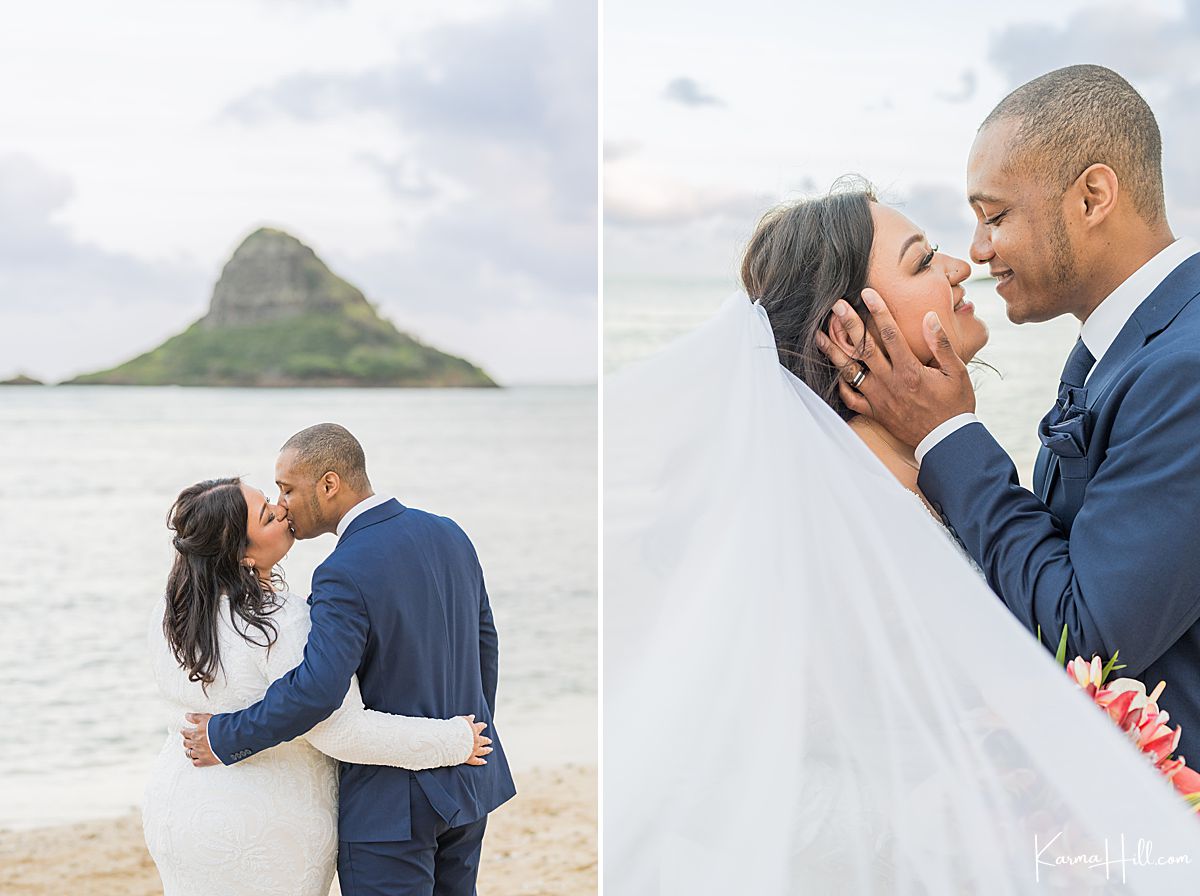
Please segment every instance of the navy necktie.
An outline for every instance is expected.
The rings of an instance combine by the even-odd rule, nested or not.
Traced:
[[[1068,358],[1060,379],[1059,399],[1066,399],[1066,389],[1080,389],[1084,386],[1087,376],[1095,363],[1095,359],[1084,343],[1082,339],[1079,339]]]

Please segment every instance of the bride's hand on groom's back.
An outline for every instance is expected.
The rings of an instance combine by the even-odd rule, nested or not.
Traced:
[[[966,366],[956,353],[936,313],[926,314],[922,331],[933,357],[929,366],[923,364],[912,351],[883,300],[875,290],[868,288],[861,293],[879,333],[880,346],[847,302],[840,300],[835,305],[831,328],[832,339],[818,332],[817,345],[842,372],[840,394],[847,407],[880,423],[895,437],[910,446],[916,446],[939,425],[958,415],[975,412],[975,394]],[[857,388],[850,386],[856,378]]]
[[[482,734],[483,730],[487,727],[486,723],[475,721],[475,715],[471,715],[458,717],[468,722],[473,732],[473,744],[471,753],[465,761],[465,764],[476,765],[487,765],[485,757],[492,752],[491,739]]]

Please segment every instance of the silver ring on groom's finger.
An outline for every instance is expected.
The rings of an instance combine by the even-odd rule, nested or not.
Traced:
[[[850,387],[857,389],[866,378],[869,372],[869,370],[865,368],[861,368],[859,370],[850,382]]]

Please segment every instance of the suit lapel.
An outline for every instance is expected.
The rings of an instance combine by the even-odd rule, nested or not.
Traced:
[[[1092,409],[1105,394],[1116,376],[1125,366],[1134,353],[1144,346],[1156,335],[1166,329],[1175,318],[1197,296],[1196,285],[1200,278],[1200,253],[1179,264],[1140,305],[1118,334],[1115,340],[1096,365],[1086,383],[1086,407]],[[1057,456],[1043,446],[1038,454],[1034,476],[1035,491],[1043,502],[1049,505],[1050,494],[1058,472]]]
[[[1087,383],[1087,408],[1093,408],[1101,396],[1105,395],[1108,387],[1114,378],[1126,365],[1131,356],[1146,344],[1147,338],[1136,313],[1122,328],[1115,340],[1098,363]]]
[[[1159,333],[1166,329],[1175,318],[1197,295],[1196,285],[1200,278],[1200,254],[1191,257],[1176,267],[1142,303],[1126,323],[1111,346],[1098,363],[1087,383],[1087,405],[1090,409],[1105,393],[1115,377],[1125,366],[1130,357]]]

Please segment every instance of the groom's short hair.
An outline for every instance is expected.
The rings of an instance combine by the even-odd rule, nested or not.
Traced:
[[[1050,187],[1064,190],[1090,165],[1103,162],[1115,171],[1122,189],[1126,191],[1140,217],[1152,227],[1166,220],[1161,167],[1162,145],[1159,127],[1150,106],[1126,80],[1110,69],[1096,65],[1075,65],[1051,71],[1017,88],[997,105],[980,127],[981,131],[989,125],[1003,120],[1017,120],[1016,132],[1008,147],[1013,167],[1040,172]]]
[[[281,448],[281,452],[295,452],[294,464],[302,472],[315,481],[329,471],[335,472],[353,491],[360,492],[371,490],[366,470],[365,454],[358,440],[344,427],[331,423],[322,423],[307,428],[293,435]]]

